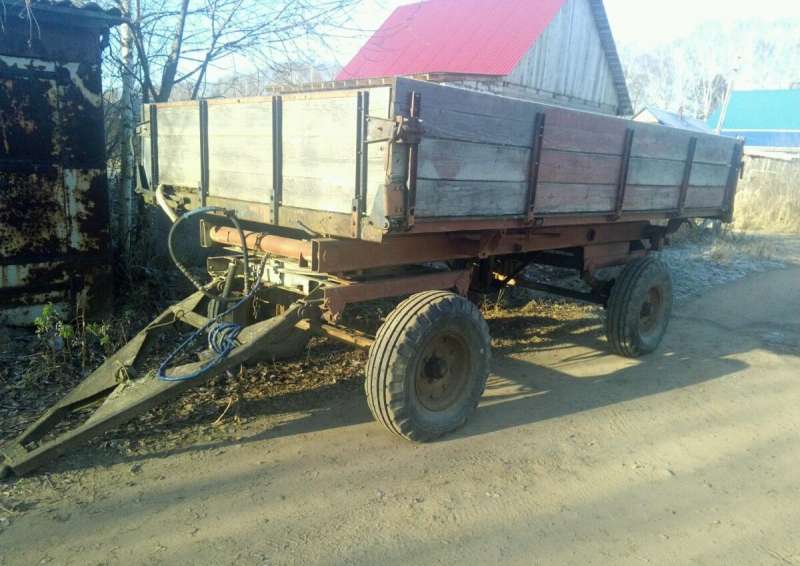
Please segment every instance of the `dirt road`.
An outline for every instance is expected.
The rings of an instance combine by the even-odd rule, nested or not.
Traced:
[[[263,416],[241,430],[242,442],[205,443],[133,460],[110,458],[105,466],[39,480],[40,499],[0,512],[0,565],[61,564],[485,564],[800,564],[800,268],[758,275],[708,292],[704,297],[680,305],[662,350],[645,360],[631,361],[608,355],[596,320],[563,322],[535,316],[528,321],[547,330],[545,341],[499,347],[487,396],[470,424],[462,432],[431,445],[414,445],[397,440],[371,421],[363,395],[351,390],[310,404],[307,411]],[[0,486],[8,497],[19,497],[13,485]]]

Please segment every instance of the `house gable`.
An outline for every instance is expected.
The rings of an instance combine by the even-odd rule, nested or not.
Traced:
[[[621,98],[617,90],[608,60],[606,50],[601,41],[597,23],[588,0],[567,0],[546,29],[505,80],[509,83],[533,90],[544,99],[552,98],[554,102],[613,114],[626,113],[626,108],[620,108]]]

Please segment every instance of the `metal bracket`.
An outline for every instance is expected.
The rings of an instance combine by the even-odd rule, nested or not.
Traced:
[[[735,145],[732,156],[730,166],[729,177],[726,184],[723,208],[724,217],[721,219],[725,222],[732,222],[733,218],[735,196],[738,182],[743,166],[744,144],[744,140],[740,138]]]
[[[156,104],[150,104],[148,108],[149,113],[150,133],[150,163],[151,167],[150,176],[150,187],[157,187],[159,183],[158,136],[158,112]]]
[[[200,146],[201,181],[200,182],[200,200],[202,208],[206,206],[210,183],[209,162],[209,146],[208,123],[208,105],[207,100],[198,100],[199,112]]]
[[[615,208],[613,213],[611,219],[615,221],[620,219],[623,214],[628,181],[628,177],[634,136],[634,130],[630,128],[626,130],[617,189]]]
[[[362,219],[366,206],[366,197],[368,182],[368,141],[369,91],[358,92],[357,99],[356,148],[356,164],[355,191],[352,203],[352,235],[355,239],[361,236]]]
[[[678,217],[683,216],[684,213],[686,200],[692,172],[698,139],[697,137],[692,137],[690,140],[679,196],[676,213]]]
[[[274,96],[272,99],[272,138],[273,142],[272,146],[273,174],[272,193],[271,197],[272,205],[272,214],[271,223],[278,226],[280,222],[280,208],[282,204],[283,190],[283,101],[281,96]]]
[[[406,215],[406,224],[409,229],[415,225],[416,200],[418,169],[419,153],[419,143],[409,145],[408,161],[407,192]],[[412,90],[411,95],[409,120],[420,121],[421,101],[421,93]]]
[[[411,117],[397,116],[394,120],[368,116],[367,123],[366,144],[390,142],[397,144],[404,144],[408,145],[419,144],[425,132],[422,120],[416,117]]]
[[[527,220],[532,223],[534,219],[538,180],[546,117],[545,113],[540,112],[535,115],[533,134],[533,140],[529,168],[529,174],[527,200]]]

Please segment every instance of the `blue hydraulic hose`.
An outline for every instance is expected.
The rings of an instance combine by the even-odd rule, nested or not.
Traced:
[[[221,319],[237,309],[254,296],[261,286],[261,280],[266,262],[266,256],[258,279],[248,294],[225,311],[219,314],[200,328],[195,331],[185,340],[163,361],[158,370],[157,375],[159,380],[169,382],[182,382],[194,380],[218,365],[231,354],[237,345],[237,339],[243,327],[236,323],[218,323]],[[170,364],[204,332],[208,331],[208,346],[217,356],[195,371],[184,375],[167,375],[166,372]]]
[[[267,255],[262,262],[260,272],[255,284],[244,297],[226,310],[207,322],[204,326],[196,330],[173,351],[160,365],[157,374],[159,380],[167,382],[184,382],[196,379],[223,362],[237,346],[237,339],[244,327],[236,323],[219,323],[220,320],[240,307],[253,297],[260,288],[266,265]],[[193,372],[183,375],[167,375],[166,372],[170,364],[206,331],[208,331],[208,348],[215,353],[215,357]],[[174,254],[172,243],[175,228],[183,221],[192,216],[209,212],[223,210],[218,207],[207,207],[191,211],[180,218],[175,222],[169,236],[169,248],[174,261],[179,268],[204,294],[209,295],[179,262]],[[248,262],[245,240],[242,236],[243,253],[245,266]],[[247,287],[248,270],[245,269],[245,290]],[[241,231],[238,223],[234,217],[230,216],[237,228]]]

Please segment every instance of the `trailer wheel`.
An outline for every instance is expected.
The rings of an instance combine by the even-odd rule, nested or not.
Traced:
[[[475,409],[484,391],[489,369],[491,350],[488,326],[476,306],[461,296],[449,292],[431,291],[417,294],[404,301],[393,311],[379,330],[370,351],[367,365],[365,386],[370,410],[375,418],[391,431],[409,440],[422,442],[431,441],[462,426]]]
[[[671,275],[666,265],[654,257],[645,257],[629,263],[623,270],[611,289],[606,324],[607,337],[613,350],[620,355],[635,358],[651,353],[658,348],[667,330],[673,302]]]

